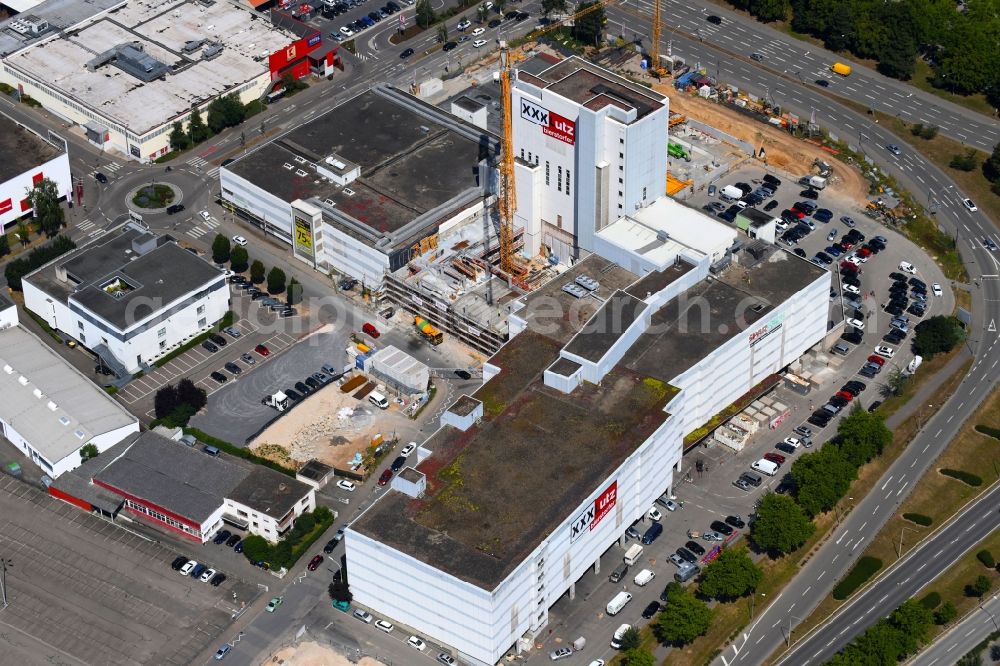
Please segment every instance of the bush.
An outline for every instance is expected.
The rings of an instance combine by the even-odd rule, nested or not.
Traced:
[[[15,291],[22,291],[21,278],[43,265],[76,248],[76,244],[70,239],[63,235],[59,235],[54,240],[47,244],[34,249],[25,257],[18,258],[8,263],[5,268],[5,275],[9,287]]]
[[[992,582],[990,578],[984,575],[978,575],[974,581],[965,587],[965,594],[971,597],[982,598],[985,594],[989,592],[992,586]]]
[[[299,558],[333,523],[334,518],[332,512],[327,507],[318,507],[314,512],[301,514],[296,520],[293,528],[281,541],[272,545],[262,538],[253,536],[247,538],[244,544],[244,556],[253,563],[261,561],[266,562],[270,568],[291,568]],[[254,539],[252,543],[246,544],[250,539]]]
[[[975,426],[975,430],[980,433],[1000,440],[1000,429],[985,425],[979,424]]]
[[[979,161],[976,149],[971,149],[965,153],[953,156],[949,163],[949,167],[960,171],[969,172],[976,170],[979,165]]]
[[[958,611],[952,602],[948,601],[943,604],[934,614],[934,620],[936,624],[941,625],[947,624],[956,618],[958,614]]]
[[[880,559],[868,556],[865,556],[859,559],[857,563],[844,579],[839,582],[832,592],[834,598],[838,600],[845,600],[865,583],[881,568],[883,563]]]
[[[964,339],[965,332],[957,318],[949,316],[938,315],[922,321],[916,326],[913,345],[915,353],[922,356],[927,360],[933,357],[937,353],[950,351]]]
[[[948,468],[940,469],[941,474],[954,478],[963,482],[970,486],[977,487],[982,485],[982,479],[975,475],[961,470],[957,470]]]
[[[913,513],[904,513],[903,516],[904,519],[919,525],[927,527],[933,523],[933,519],[923,514]]]
[[[979,551],[976,555],[977,559],[987,568],[994,568],[997,564],[991,552],[987,548]]]
[[[930,592],[919,601],[921,605],[929,610],[933,610],[939,606],[941,602],[941,595],[937,592]]]
[[[215,447],[231,455],[242,458],[254,463],[266,466],[274,470],[295,478],[296,471],[285,467],[271,460],[261,457],[246,449],[238,447],[229,442],[220,439],[210,435],[194,427],[184,427],[184,432],[193,436],[198,440],[204,443]]]

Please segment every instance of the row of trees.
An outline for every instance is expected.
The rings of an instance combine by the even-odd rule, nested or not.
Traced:
[[[171,149],[177,151],[185,150],[204,141],[227,128],[238,126],[254,113],[260,103],[255,101],[245,105],[240,101],[238,95],[234,93],[214,99],[207,107],[205,120],[197,107],[193,108],[186,127],[179,121],[173,124],[169,138]]]
[[[159,389],[154,397],[154,416],[168,427],[184,427],[190,419],[194,415],[207,404],[207,394],[205,390],[196,386],[189,378],[183,378],[175,385],[169,384]]]
[[[934,621],[934,613],[915,599],[909,599],[902,604],[887,618],[881,620],[852,641],[847,647],[827,662],[828,666],[855,666],[859,664],[895,664],[900,660],[915,653],[920,645],[928,639],[930,628]]]
[[[265,563],[273,570],[281,567],[290,568],[308,548],[333,522],[333,515],[329,508],[320,505],[312,512],[306,512],[299,516],[290,532],[276,544],[272,545],[258,535],[247,536],[243,543],[243,554],[252,564]]]
[[[232,271],[236,273],[243,273],[249,271],[251,282],[256,285],[266,282],[268,293],[272,295],[285,293],[287,303],[291,305],[301,302],[302,285],[293,277],[291,281],[287,281],[287,276],[281,268],[274,267],[268,272],[263,263],[259,260],[250,261],[247,250],[240,245],[233,246],[228,238],[221,234],[217,234],[213,241],[212,248],[213,261],[217,264],[224,264],[228,262]]]
[[[727,0],[735,7],[746,10],[761,21],[767,22],[791,19],[791,27],[796,31],[820,38],[828,50],[847,51],[861,58],[878,60],[878,70],[887,75],[906,81],[914,75],[917,57],[925,58],[933,69],[931,84],[958,94],[985,93],[994,107],[1000,107],[1000,50],[996,49],[996,35],[1000,30],[1000,16],[990,2],[957,3],[952,0],[902,0],[887,3],[880,0]]]
[[[8,285],[12,290],[21,291],[22,287],[21,278],[52,260],[76,248],[75,243],[65,235],[57,235],[54,240],[46,245],[35,248],[25,257],[20,257],[9,262],[5,267],[5,277]]]
[[[945,353],[951,350],[965,339],[965,331],[958,319],[952,316],[938,315],[922,321],[915,327],[914,342],[913,346],[915,353],[926,359],[930,359],[938,353]]]

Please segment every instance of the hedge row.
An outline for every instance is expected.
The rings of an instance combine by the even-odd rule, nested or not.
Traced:
[[[230,454],[247,460],[254,463],[266,466],[274,470],[295,478],[296,471],[285,467],[271,460],[259,456],[255,454],[248,449],[238,447],[229,442],[219,439],[193,427],[184,427],[185,434],[190,434],[203,443],[213,446]]]
[[[935,591],[929,593],[920,600],[921,605],[929,610],[933,610],[939,606],[941,602],[941,595]]]
[[[977,424],[975,427],[975,430],[980,433],[993,437],[993,438],[1000,439],[1000,429],[985,425],[981,424]]]
[[[866,582],[884,565],[880,559],[868,556],[859,559],[856,565],[834,589],[832,594],[835,599],[840,600],[846,599]]]
[[[982,480],[979,476],[960,470],[958,470],[947,468],[939,470],[942,474],[959,480],[973,487],[977,487],[982,485]]]
[[[902,517],[909,521],[925,527],[930,526],[933,522],[932,518],[923,514],[913,513],[904,513]]]
[[[993,568],[996,566],[996,562],[991,552],[987,548],[979,551],[976,555],[977,559],[985,566],[988,568]]]
[[[222,329],[233,324],[235,320],[235,313],[232,311],[227,311],[223,318],[210,329],[201,334],[162,357],[153,362],[156,367],[161,367],[170,361],[203,342],[208,339],[210,335],[218,332]]]
[[[289,533],[276,544],[271,544],[258,535],[248,536],[244,542],[244,556],[253,564],[260,562],[266,564],[268,569],[291,568],[295,563],[309,548],[334,522],[334,515],[329,508],[321,506],[312,511],[300,515]]]

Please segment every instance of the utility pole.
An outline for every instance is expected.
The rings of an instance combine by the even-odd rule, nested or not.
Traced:
[[[0,573],[0,594],[2,594],[2,600],[3,608],[7,608],[8,604],[6,592],[6,575],[8,567],[12,567],[14,562],[10,559],[5,557],[0,559],[0,567],[2,567],[2,573]]]

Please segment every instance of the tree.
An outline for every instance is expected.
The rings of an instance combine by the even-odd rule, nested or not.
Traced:
[[[247,271],[249,259],[247,250],[243,247],[238,245],[231,249],[229,260],[231,270],[236,273],[242,273]]]
[[[487,19],[490,11],[486,8],[485,3],[480,5],[477,9],[477,22],[481,23],[485,22]]]
[[[685,589],[678,585],[674,587],[668,587],[667,601],[661,611],[654,629],[660,642],[668,645],[679,646],[689,643],[707,632],[712,623],[713,611],[707,605]]]
[[[191,144],[190,138],[186,131],[184,130],[181,122],[179,121],[173,123],[171,132],[169,136],[169,143],[172,150],[177,151],[182,151],[187,149]]]
[[[222,234],[217,234],[214,239],[212,245],[212,253],[213,261],[217,264],[222,264],[230,261],[231,251],[231,244],[229,239]]]
[[[262,537],[258,535],[249,535],[243,539],[243,553],[247,560],[254,564],[267,560],[271,553],[271,548],[267,541]]]
[[[436,16],[429,0],[418,0],[415,7],[416,16],[415,17],[417,25],[422,29],[426,29],[435,22]]]
[[[956,662],[955,666],[983,666],[982,656],[977,652],[974,653],[968,653],[962,657]]]
[[[952,602],[948,601],[940,606],[934,613],[934,622],[939,625],[944,625],[954,620],[958,615],[957,609]]]
[[[443,22],[438,25],[436,34],[438,41],[442,43],[446,42],[448,37],[447,25]]]
[[[979,160],[977,150],[969,148],[965,153],[954,155],[949,163],[949,167],[958,170],[966,172],[971,172],[977,168]]]
[[[919,645],[927,640],[929,633],[929,629],[933,622],[933,614],[931,610],[923,606],[916,600],[911,598],[904,602],[889,616],[888,621],[900,634],[902,638],[902,648],[900,657],[914,653]]]
[[[180,404],[176,387],[172,384],[168,384],[157,391],[154,398],[154,414],[157,419],[167,418]]]
[[[189,378],[182,378],[176,386],[177,403],[192,406],[194,413],[203,408],[207,403],[207,394],[205,389],[198,387]]]
[[[231,94],[213,100],[208,106],[207,123],[213,133],[218,133],[224,129],[238,125],[245,119],[246,108],[235,94]]]
[[[210,137],[210,130],[205,124],[197,107],[193,107],[189,117],[188,128],[188,132],[190,139],[193,144],[198,144]]]
[[[963,340],[965,335],[961,325],[957,318],[951,316],[937,315],[921,322],[915,327],[914,346],[914,351],[926,359],[930,359],[939,352],[948,352]]]
[[[893,436],[891,431],[885,426],[883,417],[876,413],[869,413],[856,403],[847,416],[842,419],[838,425],[838,446],[847,460],[856,467],[869,461],[878,455],[891,443]]]
[[[904,391],[909,380],[909,376],[903,373],[902,369],[895,367],[890,370],[885,382],[879,388],[880,395],[884,398],[901,395]]]
[[[567,4],[566,0],[542,0],[541,8],[542,7],[543,14],[546,18],[551,12],[565,12],[567,9]]]
[[[60,197],[55,182],[48,178],[42,178],[32,189],[28,190],[26,196],[32,207],[34,217],[37,222],[39,232],[51,237],[55,236],[66,223],[64,211],[59,201]]]
[[[620,641],[621,645],[620,650],[625,651],[633,650],[639,648],[641,644],[641,636],[637,627],[631,626],[622,636]]]
[[[606,20],[605,10],[601,7],[592,11],[587,14],[576,18],[572,30],[572,34],[575,39],[585,44],[599,45]],[[579,12],[594,6],[597,2],[582,2],[577,6],[576,11]]]
[[[914,36],[903,32],[893,41],[886,40],[879,45],[877,70],[887,76],[905,81],[911,78],[915,69],[918,50],[918,44]]]
[[[328,593],[333,601],[342,601],[348,603],[350,603],[353,598],[352,594],[350,593],[348,584],[342,580],[336,580],[328,585]]]
[[[744,596],[757,588],[762,580],[764,572],[751,559],[745,547],[724,549],[712,562],[706,566],[702,574],[698,590],[702,595],[724,601],[731,600]]]
[[[994,146],[991,156],[985,160],[982,167],[984,176],[992,182],[1000,180],[1000,142]]]
[[[99,453],[98,447],[92,442],[83,446],[80,450],[81,462],[84,463],[93,458],[97,457]]]
[[[254,284],[259,284],[263,282],[265,277],[265,268],[262,262],[258,260],[254,260],[250,266],[250,270],[251,282]]]
[[[758,548],[774,556],[790,553],[799,547],[812,536],[816,527],[797,504],[789,497],[772,493],[767,495],[762,499],[757,514],[757,518],[752,525],[750,538]]]
[[[267,275],[267,285],[268,293],[272,294],[277,294],[285,291],[286,287],[286,277],[284,272],[278,267],[273,267]]]
[[[628,650],[623,654],[622,661],[622,666],[656,666],[656,661],[654,655],[647,649],[637,647]]]
[[[972,583],[966,586],[966,596],[981,598],[992,588],[992,582],[990,578],[984,575],[979,575]]]
[[[288,305],[294,305],[300,303],[302,299],[302,285],[293,277],[289,283],[286,292],[286,301]]]
[[[781,21],[785,19],[790,9],[788,0],[750,0],[747,8],[749,12],[759,20],[764,23],[776,21]]]
[[[829,444],[820,449],[806,454],[795,460],[792,464],[790,475],[795,484],[798,504],[812,517],[829,510],[845,495],[856,475],[856,468],[844,456],[839,447],[833,444]]]

